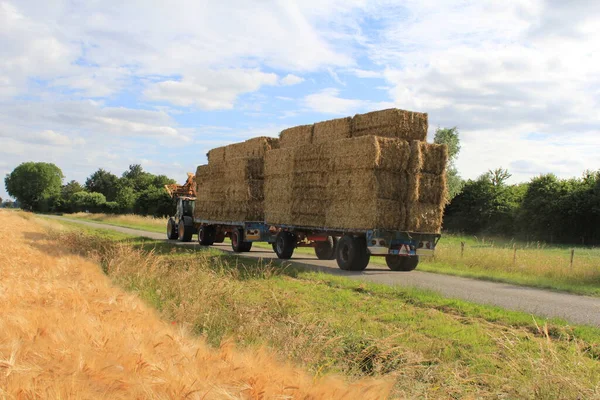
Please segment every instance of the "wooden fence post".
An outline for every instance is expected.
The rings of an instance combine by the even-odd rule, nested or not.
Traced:
[[[575,249],[571,249],[570,266],[571,269],[573,267],[574,259]]]
[[[517,250],[516,243],[514,243],[513,246],[513,266],[516,266],[517,262]]]
[[[461,257],[462,259],[464,255],[465,243],[463,242],[461,242]]]

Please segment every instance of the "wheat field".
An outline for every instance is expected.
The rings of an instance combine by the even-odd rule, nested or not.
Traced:
[[[128,399],[314,399],[318,398],[375,399],[387,397],[391,389],[390,381],[366,380],[350,383],[334,376],[317,380],[298,368],[278,360],[266,350],[241,351],[229,340],[217,349],[210,348],[201,338],[194,338],[183,327],[164,321],[138,298],[113,286],[98,265],[71,253],[50,239],[43,224],[49,224],[19,213],[0,210],[0,376],[0,397],[9,399],[52,398],[84,399],[93,398]]]

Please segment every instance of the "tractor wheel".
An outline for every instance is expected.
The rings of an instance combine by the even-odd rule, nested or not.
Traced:
[[[174,219],[170,217],[167,223],[167,239],[170,240],[176,240],[178,239],[178,235],[177,224],[176,224]]]
[[[418,256],[406,256],[390,255],[386,255],[386,263],[390,270],[395,271],[401,271],[406,272],[413,271],[417,266],[419,262]]]
[[[337,245],[336,254],[337,263],[340,269],[350,271],[361,271],[366,268],[370,260],[370,255],[368,252],[365,239],[346,235],[341,238]]]
[[[329,236],[326,241],[321,242],[317,242],[314,248],[315,249],[315,253],[318,259],[323,260],[331,260],[335,259],[335,249],[337,240],[333,237]]]
[[[210,246],[214,244],[215,240],[215,230],[214,226],[201,226],[198,231],[198,241],[200,245],[205,246]]]
[[[190,242],[192,238],[194,231],[193,227],[188,225],[187,227],[185,224],[184,219],[181,219],[178,225],[178,240],[182,242]]]
[[[273,248],[279,259],[290,259],[292,256],[296,246],[297,240],[296,235],[290,232],[286,231],[280,231],[276,236],[275,241],[273,244]]]

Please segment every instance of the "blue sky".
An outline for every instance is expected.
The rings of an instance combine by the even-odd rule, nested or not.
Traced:
[[[4,176],[23,161],[55,162],[67,177],[81,182],[100,166],[120,175],[129,164],[140,163],[148,171],[181,180],[203,162],[209,148],[261,135],[275,136],[286,127],[390,107],[429,113],[431,137],[436,127],[459,126],[463,148],[457,165],[463,178],[474,178],[491,168],[504,167],[513,173],[512,182],[525,181],[540,173],[553,172],[562,177],[578,176],[586,169],[600,169],[600,30],[600,3],[588,1],[527,0],[515,1],[352,0],[260,1],[162,1],[96,2],[0,0],[0,175]],[[7,197],[2,184],[0,197]]]

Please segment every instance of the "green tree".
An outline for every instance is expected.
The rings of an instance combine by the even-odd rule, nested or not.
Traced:
[[[135,202],[135,214],[150,215],[158,217],[163,217],[175,214],[175,203],[163,188],[152,187],[141,192]]]
[[[462,179],[459,175],[455,164],[461,149],[458,127],[454,127],[452,128],[437,128],[434,139],[434,143],[447,145],[448,149],[448,163],[446,172],[447,178],[447,185],[448,189],[447,196],[447,202],[449,202],[457,195],[461,192],[464,183]]]
[[[102,212],[106,201],[105,196],[101,193],[94,192],[92,193],[83,191],[73,194],[71,199],[71,203],[76,211]]]
[[[469,180],[465,183],[462,191],[450,203],[446,208],[444,224],[446,229],[474,234],[484,232],[510,235],[514,234],[516,227],[515,222],[518,211],[526,190],[526,185],[506,185],[505,181],[510,174],[506,170],[499,169],[485,173],[475,180]]]
[[[118,191],[117,192],[116,200],[115,200],[118,204],[118,208],[121,213],[129,213],[133,212],[134,207],[137,197],[137,195],[134,190],[132,186],[124,186],[122,181],[120,182]]]
[[[108,201],[113,201],[116,199],[116,195],[118,188],[117,183],[118,185],[119,178],[115,175],[101,168],[95,172],[86,179],[85,185],[86,189],[90,192],[102,193]]]
[[[62,171],[55,164],[40,162],[27,162],[21,164],[10,173],[6,175],[5,182],[6,191],[19,202],[22,208],[37,211],[48,211],[52,207],[55,200],[60,197],[61,185],[64,178]]]
[[[135,192],[139,193],[147,189],[152,186],[155,176],[149,173],[144,171],[141,165],[137,164],[129,165],[129,169],[123,173],[122,178],[126,181],[129,186],[133,187]]]

